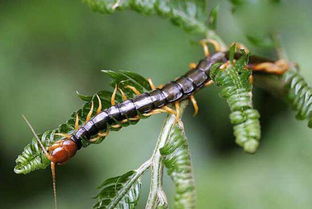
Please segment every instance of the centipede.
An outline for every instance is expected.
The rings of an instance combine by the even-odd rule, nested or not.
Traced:
[[[118,89],[117,84],[111,96],[111,106],[107,108],[102,108],[101,99],[96,95],[98,101],[96,110],[94,110],[94,103],[92,100],[89,112],[86,117],[84,124],[79,124],[79,117],[77,113],[74,125],[75,130],[71,133],[54,133],[64,138],[58,140],[48,147],[44,147],[39,138],[26,118],[24,118],[41,147],[46,157],[51,163],[51,167],[53,179],[53,185],[55,200],[56,202],[55,170],[55,166],[63,164],[73,157],[83,146],[83,141],[95,142],[108,136],[110,130],[118,130],[128,125],[137,123],[141,118],[160,113],[168,113],[176,115],[177,120],[179,120],[178,109],[181,101],[189,99],[192,103],[196,114],[198,111],[198,107],[194,95],[206,86],[210,86],[214,82],[218,82],[215,75],[210,74],[212,69],[216,70],[222,65],[226,64],[231,58],[238,59],[243,56],[243,53],[237,52],[232,54],[228,51],[220,51],[217,49],[212,55],[205,47],[205,57],[196,64],[191,65],[191,69],[183,75],[172,81],[160,87],[156,87],[151,80],[148,80],[151,91],[142,93],[134,87],[128,86],[137,95],[130,99],[119,89],[121,93],[123,101],[116,103],[115,99]],[[284,66],[277,65],[274,61],[264,58],[253,56],[249,56],[249,63],[244,63],[246,66],[246,72],[250,73],[252,71],[277,74],[283,74],[287,68]],[[259,119],[251,107],[245,110],[243,114],[256,115],[254,119]],[[236,118],[233,123],[238,125],[237,121],[238,115],[234,110],[231,117]],[[256,141],[261,136],[257,132]],[[235,105],[231,105],[233,106],[235,111]]]

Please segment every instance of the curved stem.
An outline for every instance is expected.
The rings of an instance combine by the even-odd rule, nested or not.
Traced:
[[[148,168],[150,168],[151,164],[151,160],[150,159],[148,160],[142,164],[139,168],[135,170],[136,172],[131,179],[118,193],[118,197],[113,200],[107,207],[108,208],[115,208],[119,202],[125,195],[130,189],[133,184],[141,177]]]
[[[167,208],[168,204],[167,199],[162,187],[163,173],[163,159],[160,153],[159,149],[163,147],[166,143],[170,133],[171,128],[177,123],[177,119],[175,115],[173,114],[169,114],[165,120],[163,127],[157,141],[153,154],[151,158],[151,180],[150,191],[146,205],[145,209],[151,209],[156,208],[159,204],[165,208]],[[180,112],[180,116],[182,116],[184,110],[188,103],[188,101],[185,101],[181,102]]]

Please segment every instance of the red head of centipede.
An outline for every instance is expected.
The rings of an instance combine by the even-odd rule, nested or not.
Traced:
[[[56,142],[51,146],[48,149],[49,155],[47,156],[50,161],[56,164],[61,164],[67,161],[72,157],[73,157],[78,149],[78,147],[75,142],[70,139],[66,139],[64,140],[60,140]]]

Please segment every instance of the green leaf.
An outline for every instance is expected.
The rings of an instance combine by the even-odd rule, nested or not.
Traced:
[[[217,26],[217,21],[219,9],[219,6],[218,6],[214,8],[213,8],[210,13],[209,16],[208,23],[209,29],[214,30],[216,30]]]
[[[171,129],[167,142],[164,147],[160,149],[160,153],[164,156],[164,164],[167,169],[168,174],[172,179],[174,183],[176,188],[174,207],[178,209],[182,208],[186,208],[190,209],[195,208],[196,199],[195,188],[194,180],[192,172],[191,159],[187,139],[184,132],[183,127],[176,123]]]
[[[263,37],[256,36],[250,35],[245,36],[247,37],[248,41],[254,45],[254,46],[266,48],[273,48],[275,45],[273,40],[272,37],[269,36]]]
[[[136,206],[138,202],[141,189],[141,181],[136,171],[130,171],[122,175],[107,179],[98,187],[100,191],[95,198],[97,202],[93,206],[93,208],[98,209],[123,209],[127,208],[132,209]]]
[[[241,6],[245,4],[246,2],[246,0],[229,0],[232,4],[234,6]]]
[[[206,11],[205,0],[83,0],[94,10],[103,13],[112,13],[118,10],[127,10],[125,9],[133,10],[139,13],[147,15],[157,15],[168,19],[175,24],[187,31],[206,33],[208,29],[207,25],[205,23],[205,17],[207,17]]]
[[[57,133],[61,133],[72,134],[74,131],[74,127],[76,115],[80,116],[79,117],[79,125],[84,124],[86,117],[90,110],[92,100],[94,103],[93,117],[96,113],[96,110],[98,106],[98,100],[96,96],[97,94],[102,102],[103,110],[111,106],[111,98],[112,92],[103,90],[91,96],[83,95],[77,92],[77,95],[85,102],[82,108],[78,110],[71,114],[68,121],[60,125],[55,129],[46,131],[42,134],[38,135],[41,141],[45,147],[49,147],[54,143],[63,138],[54,134]],[[21,155],[18,156],[16,160],[16,165],[14,169],[15,173],[21,174],[26,174],[32,171],[39,169],[43,169],[49,166],[49,162],[42,152],[40,147],[34,137],[30,144],[26,145]],[[131,72],[124,72],[104,71],[104,73],[112,78],[112,86],[118,85],[118,88],[120,89],[130,98],[134,97],[135,93],[131,89],[127,88],[127,85],[133,86],[139,91],[143,93],[151,90],[147,80],[143,77],[135,73]],[[122,100],[121,96],[118,90],[116,97],[116,102],[121,102]],[[88,146],[92,142],[86,141],[82,141],[84,147]],[[99,143],[105,138],[103,137],[92,143]],[[127,123],[121,124],[124,126],[137,123],[135,122]],[[111,128],[111,130],[115,131],[120,130]]]
[[[268,0],[272,3],[276,3],[274,4],[281,3],[281,0]]]
[[[251,74],[251,70],[247,70],[245,67],[248,61],[248,54],[243,54],[240,59],[231,62],[226,69],[220,69],[216,66],[213,66],[210,75],[212,79],[216,85],[222,87],[220,95],[226,99],[231,111],[230,118],[231,123],[233,124],[234,134],[236,138],[236,143],[244,148],[245,152],[253,153],[258,149],[259,141],[261,136],[260,123],[259,121],[260,115],[257,110],[253,109],[252,96],[252,83],[248,80]]]
[[[235,55],[236,51],[236,47],[237,48],[235,43],[230,47],[229,52],[229,61],[232,62],[233,62]]]
[[[288,92],[288,100],[291,104],[293,108],[297,113],[296,118],[300,120],[304,120],[307,119],[308,121],[308,127],[312,129],[312,89],[304,79],[297,71],[293,70],[288,70],[283,76],[283,80],[284,80],[286,84],[285,86]]]

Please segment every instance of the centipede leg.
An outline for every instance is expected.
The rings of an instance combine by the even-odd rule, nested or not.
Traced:
[[[211,86],[214,82],[211,80],[210,80],[203,85],[206,87]]]
[[[114,124],[116,125],[111,125],[112,128],[117,128],[115,129],[121,128],[121,124]]]
[[[175,107],[176,111],[175,109],[176,115],[176,120],[179,121],[180,119],[180,113],[181,109],[180,106],[180,102],[175,102]]]
[[[156,109],[148,113],[144,113],[143,116],[148,117],[155,114],[163,113],[167,113],[167,111],[163,109]]]
[[[94,103],[92,99],[91,104],[91,106],[89,111],[86,117],[86,122],[88,122],[91,118],[93,111],[94,107]]]
[[[208,44],[210,44],[215,48],[213,49],[217,52],[221,51],[222,47],[220,43],[217,41],[213,39],[204,39],[200,41],[200,43],[202,46],[204,51],[204,55],[206,56],[210,56],[210,52],[209,49]]]
[[[126,95],[122,89],[118,89],[120,92],[122,96],[122,100],[124,101],[128,99]]]
[[[267,62],[262,63],[255,65],[251,65],[251,67],[250,68],[255,71],[262,71],[268,73],[276,74],[281,75],[285,73],[289,68],[289,64],[284,60],[279,60],[273,63],[269,62]]]
[[[140,117],[138,116],[134,116],[136,117],[128,118],[128,120],[133,121],[141,120],[140,119]]]
[[[188,66],[190,70],[192,70],[196,68],[197,66],[197,64],[193,62],[188,65]]]
[[[127,88],[128,88],[133,91],[136,95],[140,95],[142,93],[133,86],[128,85],[124,87]]]
[[[167,106],[165,106],[161,108],[167,112],[167,113],[176,115],[177,117],[177,111]]]
[[[102,110],[102,104],[101,100],[97,94],[96,95],[96,96],[98,100],[98,107],[96,111],[96,114],[99,114]]]
[[[54,135],[63,137],[68,138],[72,137],[71,136],[70,134],[62,133],[55,133]]]
[[[147,79],[152,90],[155,90],[156,88],[154,84],[153,83],[151,78],[149,78]],[[164,85],[158,85],[157,88],[161,89]]]
[[[254,83],[254,76],[252,75],[250,75],[248,79],[249,83],[252,84]]]
[[[115,87],[111,97],[111,105],[114,106],[116,102],[115,100],[117,92],[118,87],[117,86],[116,84]]]
[[[150,86],[152,90],[155,90],[156,88],[154,84],[155,83],[153,83],[151,78],[149,78],[147,79]]]
[[[196,116],[198,114],[199,108],[196,100],[194,96],[195,95],[191,95],[189,98],[192,103],[192,104],[194,108],[194,112],[193,116]]]
[[[109,130],[106,131],[102,133],[100,131],[97,135],[99,136],[90,139],[89,141],[91,142],[95,142],[102,137],[104,137],[108,136],[109,132]]]
[[[78,130],[79,128],[79,117],[77,112],[75,120],[75,127],[74,125],[75,130]]]

